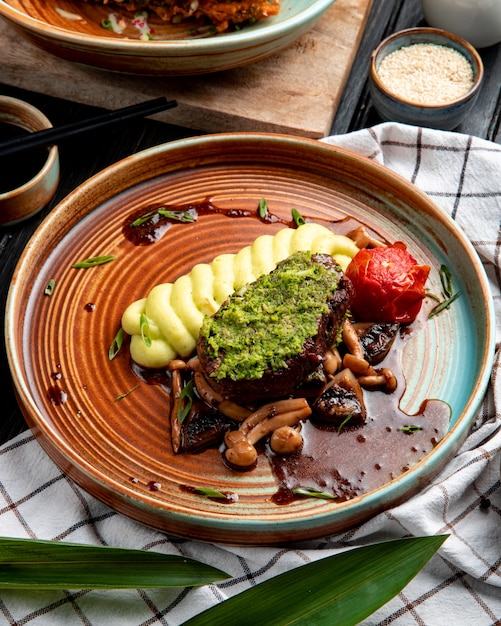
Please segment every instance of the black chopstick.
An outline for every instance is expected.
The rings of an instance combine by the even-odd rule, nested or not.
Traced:
[[[112,111],[108,111],[97,116],[63,126],[38,131],[0,144],[0,157],[10,156],[20,152],[53,145],[83,132],[94,130],[131,119],[150,115],[177,106],[177,101],[169,101],[164,97],[156,99]]]

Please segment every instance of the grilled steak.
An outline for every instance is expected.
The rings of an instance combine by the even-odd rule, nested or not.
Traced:
[[[235,293],[225,302],[214,316],[204,320],[197,346],[198,356],[207,382],[225,398],[243,404],[288,396],[313,371],[320,365],[327,350],[339,342],[341,327],[349,308],[352,289],[350,282],[331,256],[299,252],[280,263],[274,271]]]

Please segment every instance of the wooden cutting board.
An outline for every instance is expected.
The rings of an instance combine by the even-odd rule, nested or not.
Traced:
[[[113,109],[164,95],[179,102],[175,109],[156,115],[157,119],[204,132],[234,132],[241,131],[280,132],[315,138],[328,135],[353,62],[373,0],[337,0],[313,28],[292,45],[278,54],[252,65],[214,74],[190,77],[147,77],[123,75],[70,63],[42,51],[16,33],[8,23],[0,18],[0,39],[2,46],[0,65],[0,83],[86,104]]]

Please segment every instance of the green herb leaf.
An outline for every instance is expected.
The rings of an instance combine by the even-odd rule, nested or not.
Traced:
[[[439,304],[432,309],[427,318],[430,319],[444,310],[449,308],[452,303],[461,295],[461,292],[455,292],[451,297],[444,301]]]
[[[452,279],[452,275],[449,269],[446,265],[442,264],[439,270],[439,275],[443,294],[446,300],[440,301],[437,297],[433,296],[433,299],[440,303],[432,309],[428,316],[428,320],[449,307],[461,294],[460,292],[453,293]]]
[[[398,431],[411,434],[415,432],[418,432],[422,430],[422,427],[421,427],[414,425],[408,425],[410,426],[405,426],[397,429]]]
[[[137,227],[142,225],[157,215],[176,221],[184,223],[190,223],[196,221],[196,217],[188,211],[171,211],[161,207],[148,212],[138,218],[131,223],[130,227]]]
[[[53,294],[55,286],[55,280],[51,278],[47,284],[44,290],[44,295],[50,296]]]
[[[0,589],[124,589],[199,586],[229,578],[228,574],[212,567],[188,558],[148,551],[37,540],[9,538],[0,538]]]
[[[450,298],[453,292],[452,289],[452,275],[449,269],[446,265],[442,264],[439,270],[439,275],[443,291],[446,298]]]
[[[182,424],[191,410],[193,402],[194,388],[194,383],[191,379],[184,387],[180,394],[179,399],[180,400],[178,410],[178,422]]]
[[[103,256],[90,257],[82,261],[76,263],[72,265],[73,268],[80,269],[85,269],[101,265],[108,263],[112,261],[116,258],[114,255],[105,255]]]
[[[108,358],[111,362],[115,358],[122,348],[122,347],[124,341],[125,333],[124,329],[120,325],[120,327],[108,350]]]
[[[314,624],[318,626],[354,626],[386,603],[404,588],[440,547],[448,536],[431,536],[396,540],[354,549],[301,566],[262,583],[238,595],[233,597],[185,622],[183,626],[212,626],[216,624],[238,624],[242,626],[261,624],[268,626],[283,626],[287,624]]]
[[[347,416],[341,423],[338,428],[338,433],[340,433],[342,429],[349,421],[352,417],[353,415],[353,411],[347,415]]]
[[[194,487],[193,490],[196,494],[209,498],[226,499],[226,498],[225,494],[211,488],[208,488]]]
[[[138,385],[135,386],[126,392],[116,397],[114,401],[116,402],[121,400],[125,398],[140,386]]]
[[[141,337],[143,342],[147,347],[151,347],[152,343],[151,332],[148,317],[143,312],[140,317],[140,327]]]
[[[323,492],[312,488],[299,487],[292,490],[293,494],[322,499],[337,499],[334,495],[327,492]]]
[[[125,332],[121,326],[112,342],[109,348],[108,355],[109,360],[113,360],[117,355],[121,349],[124,340]]]
[[[267,202],[265,198],[261,198],[259,202],[258,209],[258,214],[261,219],[265,219],[268,214],[268,209]]]
[[[294,208],[291,209],[292,217],[294,224],[298,227],[305,224],[306,222],[305,220],[299,212]]]

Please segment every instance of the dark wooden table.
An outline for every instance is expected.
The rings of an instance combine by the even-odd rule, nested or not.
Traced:
[[[127,126],[88,134],[67,145],[60,145],[61,182],[53,202],[36,216],[21,224],[0,229],[0,317],[4,319],[7,294],[16,263],[30,237],[46,214],[75,187],[98,171],[130,154],[157,144],[194,135],[194,131],[146,119],[127,124]],[[371,51],[385,36],[400,29],[424,24],[420,0],[375,0],[359,50],[339,108],[332,126],[332,134],[339,134],[374,125],[381,121],[373,109],[367,87],[368,62]],[[485,67],[486,80],[474,112],[457,130],[501,143],[501,44],[480,51]],[[0,61],[0,94],[22,98],[40,108],[56,126],[82,119],[98,112],[92,108],[7,86],[1,84],[1,65]],[[4,340],[0,346],[0,444],[28,428],[16,402],[8,365]]]

